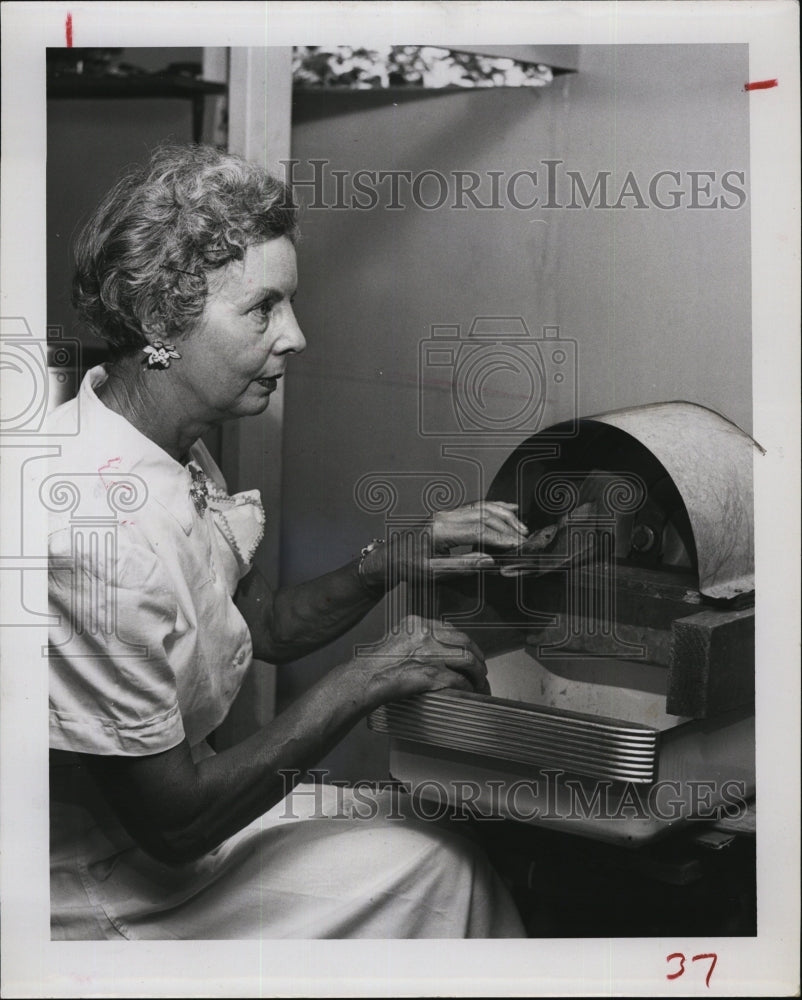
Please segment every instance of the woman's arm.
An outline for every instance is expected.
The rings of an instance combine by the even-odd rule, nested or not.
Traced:
[[[360,577],[357,561],[306,583],[273,591],[258,568],[254,567],[240,583],[235,598],[236,605],[248,624],[252,637],[255,657],[271,663],[280,664],[299,658],[329,643],[358,623],[381,598],[384,592],[382,585],[372,586],[370,579]]]
[[[478,502],[455,510],[436,513],[420,533],[417,553],[411,559],[408,548],[401,551],[391,546],[379,545],[364,557],[361,575],[357,561],[306,583],[273,591],[256,567],[241,582],[236,595],[237,606],[251,629],[255,657],[277,664],[288,662],[324,646],[356,625],[382,596],[388,580],[427,579],[430,574],[427,561],[433,555],[459,545],[490,546],[497,549],[511,548],[526,537],[527,529],[514,513],[516,505],[499,502]],[[466,572],[493,561],[480,553],[450,559],[452,571]]]
[[[376,652],[338,666],[268,725],[239,744],[209,759],[194,764],[186,740],[171,750],[144,757],[104,757],[85,755],[85,761],[129,832],[145,850],[162,861],[173,864],[186,862],[203,855],[281,800],[304,771],[320,759],[362,717],[381,703],[440,688],[487,691],[486,672],[481,654],[470,639],[448,625],[438,625],[433,635],[433,624],[414,617],[405,621],[401,634],[389,637]]]

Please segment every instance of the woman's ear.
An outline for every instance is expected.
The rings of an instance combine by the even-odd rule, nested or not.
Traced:
[[[164,340],[166,330],[164,322],[158,317],[154,316],[143,317],[141,325],[142,333],[151,346],[155,340]]]

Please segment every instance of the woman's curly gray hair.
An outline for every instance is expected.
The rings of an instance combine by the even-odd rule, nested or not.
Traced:
[[[203,310],[208,289],[207,274],[244,257],[247,247],[284,236],[296,241],[298,211],[288,187],[251,162],[206,145],[157,147],[147,165],[132,170],[110,190],[76,239],[72,302],[86,323],[120,355],[140,349],[147,344],[146,334],[172,338],[187,331]]]

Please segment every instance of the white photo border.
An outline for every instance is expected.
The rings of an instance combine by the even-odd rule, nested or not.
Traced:
[[[759,4],[712,0],[631,2],[627,3],[355,2],[309,4],[283,3],[4,3],[2,10],[2,294],[0,316],[23,316],[33,330],[45,330],[45,49],[65,44],[65,21],[70,14],[76,46],[219,46],[321,44],[515,43],[537,29],[537,44],[616,44],[662,42],[748,42],[751,80],[778,79],[778,87],[750,92],[751,165],[754,436],[767,452],[756,464],[757,688],[757,780],[761,834],[758,843],[758,936],[754,938],[473,941],[50,942],[49,920],[46,678],[37,630],[3,629],[2,808],[3,995],[20,997],[155,996],[688,995],[687,990],[712,995],[788,995],[798,990],[799,908],[799,318],[799,100],[798,5],[791,0],[765,0]],[[717,951],[718,963],[711,988],[666,980],[666,954]]]

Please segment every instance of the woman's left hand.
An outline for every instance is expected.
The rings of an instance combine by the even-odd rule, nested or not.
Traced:
[[[432,541],[433,555],[447,554],[452,547],[466,545],[504,549],[509,549],[521,543],[529,533],[527,528],[516,515],[518,505],[500,501],[478,501],[456,509],[435,513],[432,520]]]
[[[520,544],[528,536],[528,529],[516,516],[517,505],[499,501],[480,501],[453,510],[436,512],[423,531],[389,539],[387,544],[378,546],[364,559],[364,570],[367,580],[379,582],[388,579],[410,581],[431,575],[460,574],[493,567],[496,561],[485,551],[476,551],[459,555],[449,555],[451,549],[460,546],[506,550]],[[388,575],[388,563],[392,564],[392,571]]]

